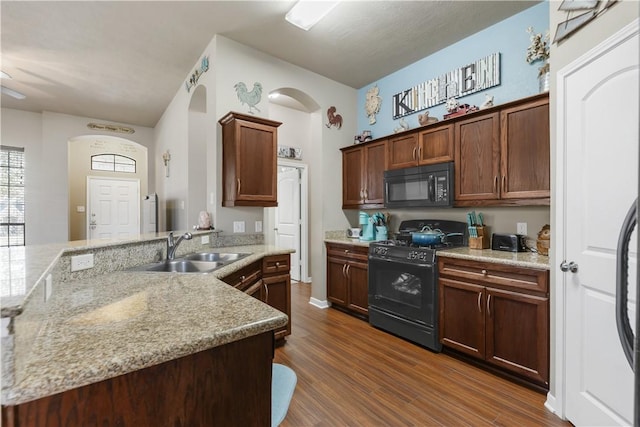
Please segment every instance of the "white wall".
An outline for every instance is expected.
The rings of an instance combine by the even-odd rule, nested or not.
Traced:
[[[148,148],[150,159],[153,155],[153,131],[149,128],[110,122],[99,119],[74,116],[50,112],[35,113],[3,108],[1,119],[1,144],[25,148],[26,172],[25,190],[26,238],[27,245],[68,241],[68,141],[75,137],[87,135],[106,135],[113,136],[113,132],[100,132],[87,128],[87,123],[94,122],[129,126],[134,128],[136,132],[126,138]],[[155,164],[149,161],[149,176],[153,176]],[[149,192],[155,192],[154,180],[149,180]]]
[[[324,275],[324,230],[348,227],[348,222],[341,210],[341,174],[335,172],[341,167],[341,155],[339,148],[352,142],[356,127],[356,90],[220,36],[216,36],[202,54],[209,56],[210,69],[200,77],[198,84],[207,87],[206,109],[207,185],[207,195],[213,194],[216,204],[207,206],[213,214],[215,227],[226,233],[232,234],[232,221],[245,221],[247,233],[252,232],[254,221],[263,220],[263,209],[254,207],[238,208],[222,207],[221,161],[222,157],[221,129],[216,120],[230,111],[248,113],[248,107],[238,100],[234,86],[239,82],[244,82],[251,91],[255,82],[261,82],[263,89],[261,102],[257,106],[261,111],[255,115],[267,118],[271,117],[267,95],[272,90],[285,87],[299,90],[310,96],[321,108],[309,116],[310,142],[303,155],[309,165],[311,226],[310,247],[311,262],[314,275],[313,297],[324,300],[327,296]],[[178,209],[171,210],[176,226],[185,227],[197,218],[185,218],[179,202],[185,199],[188,189],[187,167],[188,108],[191,95],[181,86],[155,129],[157,157],[167,149],[171,151],[171,178],[165,178],[161,170],[156,174],[161,203],[166,200],[170,210],[173,201],[178,201]],[[342,130],[326,128],[323,123],[326,119],[326,110],[333,105],[344,118]]]

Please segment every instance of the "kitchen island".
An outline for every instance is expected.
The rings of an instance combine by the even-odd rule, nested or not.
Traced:
[[[49,298],[44,279],[33,285],[21,304],[9,312],[14,313],[2,338],[2,425],[87,425],[91,424],[162,425],[270,425],[271,369],[273,354],[273,330],[286,324],[288,319],[285,314],[224,283],[219,279],[267,255],[290,254],[291,250],[262,245],[227,248],[215,248],[220,252],[252,252],[249,256],[209,274],[178,274],[119,270],[107,272],[105,266],[95,265],[102,274],[63,280],[56,274]],[[94,244],[83,246],[83,250],[99,251],[103,246]],[[56,256],[52,262],[59,264],[65,253]],[[24,275],[31,277],[39,275],[32,272]],[[147,259],[128,261],[146,263]]]

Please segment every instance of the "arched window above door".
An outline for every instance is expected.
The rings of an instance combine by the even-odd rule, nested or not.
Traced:
[[[93,170],[117,172],[132,173],[136,173],[136,161],[133,159],[128,157],[115,154],[102,154],[91,156],[91,169]]]

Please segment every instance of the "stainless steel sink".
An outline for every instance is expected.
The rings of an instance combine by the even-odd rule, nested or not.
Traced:
[[[250,253],[230,253],[208,252],[202,252],[189,255],[173,260],[167,260],[143,265],[131,268],[130,271],[170,272],[177,273],[209,273],[240,259],[250,255]]]
[[[203,252],[184,256],[184,259],[189,260],[197,261],[216,262],[220,262],[227,263],[235,261],[250,255],[249,253],[230,253],[208,252]]]

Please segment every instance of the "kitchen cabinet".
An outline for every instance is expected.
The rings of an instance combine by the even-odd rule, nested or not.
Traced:
[[[443,345],[536,384],[548,389],[549,375],[549,296],[548,291],[549,271],[443,257],[439,257],[440,339]]]
[[[327,298],[332,302],[332,306],[362,317],[368,316],[368,248],[364,246],[332,243],[326,242],[327,254]]]
[[[261,261],[257,261],[223,278],[224,282],[268,304],[289,316],[289,320],[286,325],[274,331],[276,340],[279,340],[291,334],[291,293],[289,272],[290,268],[290,254],[265,256]]]
[[[455,178],[455,206],[548,205],[550,194],[550,162],[548,93],[508,104],[502,107],[490,109],[485,113],[473,113],[470,117],[455,121],[454,138]]]
[[[282,123],[262,118],[231,112],[219,120],[222,127],[223,151],[223,170],[222,174],[223,184],[223,206],[255,206],[272,207],[277,206],[277,129]]]
[[[343,209],[384,208],[384,195],[383,174],[387,167],[386,140],[380,140],[373,143],[354,146],[342,149],[343,161]]]
[[[291,334],[291,295],[290,270],[290,254],[264,257],[262,265],[264,294],[263,299],[264,302],[286,314],[290,317],[286,325],[278,329],[274,330],[276,340],[281,339]]]
[[[454,161],[454,126],[451,124],[433,125],[425,127],[423,130],[394,138],[390,138],[388,144],[388,154],[389,160],[388,169],[398,169],[423,165],[440,163]]]

